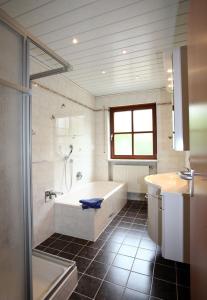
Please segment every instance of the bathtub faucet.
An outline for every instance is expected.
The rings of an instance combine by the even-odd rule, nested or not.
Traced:
[[[57,195],[63,195],[63,192],[57,192],[52,190],[48,190],[46,191],[45,192],[45,202],[48,202],[48,199],[51,200],[53,199],[54,196],[56,199]]]

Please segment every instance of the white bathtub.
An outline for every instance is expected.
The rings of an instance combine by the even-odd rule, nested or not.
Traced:
[[[92,182],[84,185],[80,188],[74,190],[69,193],[59,197],[55,201],[55,228],[56,232],[93,241],[95,241],[104,229],[111,221],[115,215],[119,212],[126,203],[127,199],[127,187],[125,183],[121,183],[109,181],[105,182]],[[89,209],[83,210],[79,202],[80,199],[86,199],[93,198],[98,197],[104,198],[100,209]]]

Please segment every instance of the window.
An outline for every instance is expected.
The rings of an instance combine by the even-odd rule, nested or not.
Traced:
[[[114,159],[157,159],[157,143],[156,120],[156,103],[151,103],[149,104],[145,104],[129,106],[116,107],[110,108],[110,128],[111,150],[111,158]]]

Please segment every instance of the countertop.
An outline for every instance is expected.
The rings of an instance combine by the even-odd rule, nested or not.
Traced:
[[[145,183],[153,185],[161,189],[161,193],[174,193],[189,194],[189,192],[188,181],[181,179],[178,174],[174,172],[175,173],[165,173],[161,174],[151,175],[145,177]]]

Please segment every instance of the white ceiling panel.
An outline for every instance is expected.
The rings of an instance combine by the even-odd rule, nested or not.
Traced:
[[[61,46],[62,42],[50,44],[45,41],[44,42],[56,51],[61,55],[68,56],[72,59],[76,57],[82,58],[89,55],[93,55],[96,53],[100,53],[117,49],[121,49],[132,46],[135,44],[139,43],[139,39],[146,35],[153,35],[158,34],[162,32],[167,35],[172,34],[170,35],[177,34],[187,31],[187,24],[186,26],[187,18],[187,14],[181,15],[177,18],[176,27],[174,24],[174,18],[166,18],[163,20],[151,22],[148,24],[141,25],[134,28],[122,31],[119,30],[119,27],[116,27],[116,32],[112,33],[108,30],[104,31],[104,35],[98,35],[98,29],[97,32],[97,37],[98,38],[94,39],[88,36],[88,39],[80,39],[81,43],[74,46],[69,43],[69,39],[67,41],[64,41],[64,46]],[[38,52],[35,53],[38,55]]]
[[[100,60],[96,59],[96,58],[84,63],[77,63],[76,68],[77,71],[83,68],[92,68],[97,66],[98,65],[100,66],[100,70],[112,64],[115,65],[119,64],[121,62],[137,60],[135,59],[146,54],[147,53],[151,53],[160,51],[162,49],[167,49],[171,47],[169,46],[172,46],[174,41],[173,37],[169,37],[165,39],[152,41],[139,45],[139,49],[136,51],[127,55],[121,55],[113,57],[113,56],[108,57],[100,59]],[[182,41],[185,39],[185,35],[182,35],[175,39],[175,41]]]
[[[36,26],[40,26],[45,23],[45,18],[47,18],[47,22],[53,22],[53,19],[58,19],[60,20],[66,16],[69,18],[78,14],[83,10],[88,10],[86,9],[92,5],[89,5],[96,2],[96,0],[61,0],[61,6],[59,0],[55,0],[57,1],[52,1],[47,4],[37,8],[36,9],[15,18],[21,23],[24,23],[26,28],[34,27]]]
[[[166,18],[160,21],[151,22],[148,24],[141,26],[137,26],[131,29],[121,30],[117,26],[115,32],[111,32],[108,30],[104,30],[103,33],[97,30],[94,37],[90,32],[86,33],[83,37],[79,36],[81,43],[76,45],[75,50],[73,45],[71,45],[70,39],[57,42],[49,43],[48,44],[51,48],[63,55],[68,54],[76,54],[84,51],[84,55],[86,50],[97,49],[95,48],[100,47],[103,52],[103,46],[107,45],[114,49],[114,45],[116,42],[117,47],[121,47],[131,45],[139,39],[146,35],[150,34],[154,36],[154,34],[159,34],[159,32],[169,31],[165,34],[174,34],[184,29],[186,33],[187,28],[186,23],[187,15],[178,17],[178,22],[175,26],[174,22],[174,18]]]
[[[97,96],[105,95],[114,94],[125,92],[143,90],[148,90],[163,87],[164,85],[164,81],[162,80],[151,81],[147,80],[147,82],[134,83],[126,84],[114,85],[108,84],[103,86],[99,86],[95,87],[91,86],[90,88],[95,90],[97,94]],[[106,89],[107,87],[107,91]]]
[[[95,88],[99,87],[100,88],[103,84],[105,85],[109,85],[112,83],[114,87],[120,86],[137,85],[144,84],[148,84],[149,81],[154,83],[159,81],[160,83],[163,79],[164,81],[164,78],[158,78],[159,73],[152,73],[152,74],[142,78],[138,80],[133,79],[129,78],[122,79],[116,80],[106,80],[100,85],[90,83],[90,86]]]
[[[47,33],[37,35],[40,37],[49,45],[57,41],[61,41],[65,38],[67,42],[75,35],[82,39],[82,35],[90,32],[93,35],[99,34],[111,33],[124,30],[125,31],[132,28],[148,25],[150,19],[150,24],[160,20],[173,18],[174,21],[175,17],[175,12],[171,7],[175,8],[175,4],[172,4],[160,9],[154,9],[149,12],[144,13],[138,12],[136,14],[132,11],[131,15],[127,16],[123,14],[123,18],[119,17],[119,21],[116,21],[115,16],[116,11],[107,15],[107,19],[105,15],[97,17],[92,21],[91,20],[87,20],[80,23],[60,28],[54,31],[50,31]],[[188,3],[184,2],[180,5],[179,14],[187,17],[188,7]]]
[[[163,87],[165,83],[163,60],[163,51],[171,51],[174,47],[186,44],[187,34],[187,25],[189,1],[184,0],[62,0],[0,0],[0,7],[13,17],[49,47],[54,50],[72,65],[74,70],[65,76],[95,95],[109,94],[121,92]],[[49,67],[54,67],[55,63],[34,47],[30,54]],[[74,37],[78,39],[78,44],[71,43]]]
[[[81,22],[84,20],[91,19],[95,16],[105,15],[112,11],[116,11],[123,8],[130,6],[131,7],[133,3],[143,1],[145,0],[112,0],[114,1],[108,0],[97,0],[90,5],[84,7],[80,7],[80,9],[72,12],[68,11],[62,14],[55,17],[50,17],[48,13],[44,21],[36,24],[30,20],[28,20],[30,25],[25,24],[27,28],[31,29],[34,34],[38,35],[38,33],[42,34],[42,33],[53,30],[63,27],[67,24],[67,26]],[[59,6],[61,1],[58,1]]]
[[[134,78],[130,77],[121,78],[117,79],[110,79],[104,80],[101,84],[101,85],[95,83],[81,82],[80,82],[83,87],[86,85],[96,89],[101,88],[104,86],[109,86],[110,88],[111,83],[114,87],[117,86],[130,85],[134,85],[134,84],[138,85],[155,82],[155,81],[164,82],[164,77],[161,77],[161,73],[159,72],[153,72],[153,73],[146,75],[140,76],[141,79],[138,80]],[[159,79],[158,77],[159,75]]]
[[[164,61],[160,60],[152,63],[150,62],[145,62],[142,64],[127,64],[124,66],[120,66],[111,68],[106,70],[107,77],[113,76],[114,77],[118,77],[124,74],[126,74],[130,76],[133,74],[139,75],[137,74],[143,73],[150,69],[153,69],[157,67],[162,68],[163,66],[163,62]],[[101,72],[93,71],[85,73],[75,73],[71,74],[71,78],[78,81],[86,78],[88,80],[92,80],[95,76],[96,81],[99,80],[103,79],[103,74],[102,76]]]
[[[82,52],[82,54],[78,53],[67,55],[69,54],[61,54],[59,50],[55,51],[60,55],[64,56],[65,59],[70,59],[76,67],[76,70],[79,70],[80,66],[85,65],[91,63],[90,68],[94,63],[97,64],[101,59],[101,64],[131,59],[138,56],[136,55],[144,52],[143,51],[156,51],[172,47],[175,44],[179,42],[186,42],[186,25],[181,25],[175,34],[173,34],[171,29],[167,29],[158,31],[151,32],[150,34],[146,34],[142,35],[138,38],[137,37],[132,40],[130,38],[131,45],[129,46],[125,40],[125,45],[121,46],[118,42],[116,43],[107,43],[108,49],[106,50],[102,48],[98,51],[97,47],[87,52],[89,53]],[[121,54],[123,49],[127,51],[126,55]],[[46,63],[50,61],[50,59],[45,59]],[[114,44],[117,50],[112,48]],[[40,58],[42,57],[38,56]]]
[[[157,49],[161,48],[166,44],[173,44],[177,39],[181,40],[181,38],[186,39],[186,28],[184,25],[182,29],[176,36],[172,34],[171,30],[160,31],[149,34],[144,35],[134,39],[134,43],[130,46],[126,45],[121,47],[121,46],[116,50],[111,49],[106,51],[99,51],[101,52],[86,55],[85,56],[83,52],[82,55],[78,55],[74,58],[73,55],[64,55],[64,57],[69,58],[73,61],[73,63],[77,66],[84,64],[84,63],[100,61],[100,58],[102,62],[113,57],[113,61],[126,59],[136,57],[138,53],[144,49],[148,49],[152,50],[156,48]],[[126,55],[121,54],[123,49],[127,51]],[[59,51],[56,52],[60,54]]]
[[[23,14],[31,11],[39,7],[41,7],[47,4],[48,3],[55,1],[53,0],[38,0],[34,1],[28,0],[19,0],[15,1],[13,0],[10,0],[6,1],[2,1],[1,0],[0,5],[2,5],[1,8],[5,10],[9,13],[11,17],[17,17]],[[5,2],[3,3],[1,3],[1,2]]]

